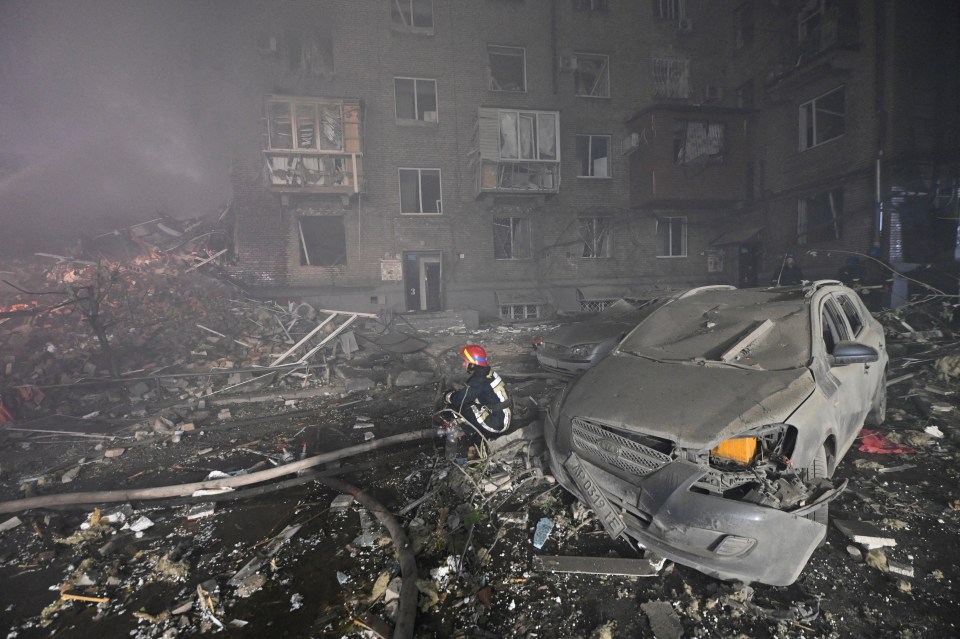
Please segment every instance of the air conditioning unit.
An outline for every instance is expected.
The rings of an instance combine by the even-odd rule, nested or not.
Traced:
[[[704,89],[704,102],[716,102],[722,100],[723,96],[723,91],[721,87],[714,85],[707,85]]]
[[[577,56],[573,55],[568,56],[561,56],[560,61],[560,72],[572,72],[578,69],[578,63]]]
[[[637,132],[633,132],[621,138],[620,145],[620,149],[621,155],[626,155],[633,152],[639,147],[640,139],[640,134]]]
[[[277,51],[277,40],[275,37],[263,36],[258,36],[256,40],[256,47],[258,52],[262,55],[274,55]]]
[[[691,19],[685,17],[681,17],[678,21],[677,27],[679,32],[686,33],[692,32],[693,28],[693,24]]]

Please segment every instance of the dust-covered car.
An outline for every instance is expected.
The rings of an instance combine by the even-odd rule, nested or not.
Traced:
[[[639,302],[634,302],[623,299],[618,300],[602,311],[587,319],[560,326],[546,334],[535,338],[533,344],[539,365],[545,370],[566,375],[574,375],[594,365],[613,350],[621,340],[643,319],[670,299],[665,296]]]
[[[592,508],[611,536],[629,535],[657,554],[719,578],[780,585],[792,584],[826,534],[827,504],[845,488],[828,480],[866,420],[882,423],[886,406],[885,376],[888,359],[882,330],[854,291],[834,281],[820,281],[803,288],[745,289],[705,287],[687,292],[653,312],[628,335],[610,355],[569,384],[550,408],[545,427],[552,471],[561,484]]]

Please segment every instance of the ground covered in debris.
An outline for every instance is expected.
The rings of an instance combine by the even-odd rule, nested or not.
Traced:
[[[624,541],[611,541],[594,517],[545,474],[537,418],[565,382],[539,371],[528,344],[547,325],[492,325],[470,330],[454,317],[433,318],[425,324],[407,316],[364,317],[344,308],[334,313],[291,302],[254,300],[208,274],[203,256],[164,254],[109,264],[51,260],[4,265],[0,301],[1,408],[0,416],[0,625],[9,637],[117,635],[166,638],[224,631],[249,636],[330,637],[391,636],[402,612],[403,563],[393,533],[367,499],[378,501],[400,526],[417,564],[414,637],[447,637],[949,637],[957,630],[960,415],[955,388],[960,372],[960,346],[937,301],[884,316],[891,359],[888,419],[881,431],[864,433],[837,471],[851,486],[831,507],[829,534],[796,583],[785,588],[725,583],[648,555]],[[514,392],[519,427],[478,456],[435,435],[432,417],[438,390],[459,380],[455,348],[469,341],[483,344]],[[22,509],[18,500],[92,492],[110,493]],[[338,478],[362,492],[354,496],[329,478]],[[100,297],[94,318],[87,296]]]

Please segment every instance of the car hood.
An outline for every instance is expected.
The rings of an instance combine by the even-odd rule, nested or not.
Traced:
[[[544,336],[544,341],[565,346],[573,346],[579,344],[598,342],[625,334],[634,328],[640,319],[639,315],[634,321],[594,321],[572,324],[559,327]]]
[[[680,447],[702,449],[750,428],[784,421],[815,389],[814,378],[807,368],[776,371],[748,370],[726,366],[701,366],[694,364],[663,363],[616,352],[572,383],[561,411],[567,417],[582,417],[602,422],[613,427],[647,434],[674,441]]]

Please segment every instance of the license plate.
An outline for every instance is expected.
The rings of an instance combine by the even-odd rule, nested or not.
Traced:
[[[571,454],[563,465],[579,489],[587,504],[594,512],[600,520],[604,528],[613,539],[617,539],[625,531],[626,526],[603,494],[599,486],[576,456]]]

